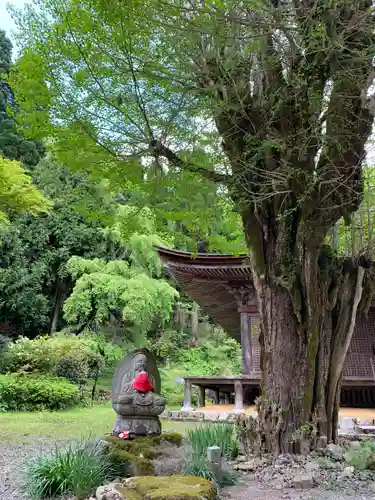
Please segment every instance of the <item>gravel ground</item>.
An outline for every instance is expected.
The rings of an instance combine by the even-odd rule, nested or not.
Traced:
[[[4,445],[0,443],[0,500],[25,500],[30,497],[21,493],[19,489],[22,479],[22,470],[27,460],[41,453],[47,453],[53,451],[55,447],[55,443],[47,442],[42,440],[36,436],[27,436],[23,444],[14,444]]]
[[[259,483],[250,479],[245,478],[235,486],[226,488],[222,493],[221,497],[224,499],[243,500],[328,500],[374,500],[374,494],[369,492],[368,494],[350,493],[346,491],[329,491],[315,488],[305,492],[300,492],[290,489],[279,490],[275,489],[264,489],[259,488]]]
[[[286,488],[282,489],[260,484],[258,480],[252,475],[244,475],[237,485],[223,490],[220,498],[238,500],[361,500],[374,500],[375,496],[371,491],[361,491],[351,492],[346,488],[342,489],[326,490],[315,488],[303,492]],[[44,440],[37,436],[26,436],[23,444],[0,444],[0,500],[29,500],[28,496],[21,493],[19,489],[21,483],[24,464],[31,458],[41,453],[47,453],[54,450],[56,443]],[[69,441],[57,439],[57,444],[62,446]],[[181,456],[175,459],[181,462]]]

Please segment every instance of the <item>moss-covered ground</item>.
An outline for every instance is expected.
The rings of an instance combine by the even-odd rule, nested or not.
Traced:
[[[160,445],[163,442],[179,446],[182,444],[183,437],[180,433],[174,432],[162,433],[162,436],[151,436],[139,437],[133,440],[124,440],[114,436],[109,435],[105,436],[105,440],[109,443],[110,455],[113,462],[117,466],[123,467],[124,475],[131,476],[151,476],[155,474],[155,468],[153,460],[160,454]]]
[[[150,500],[201,500],[204,498],[208,500],[213,500],[216,496],[216,492],[211,483],[204,479],[195,477],[174,476],[170,477],[140,477],[132,479],[128,486],[117,489],[123,494],[125,498],[137,500],[141,500],[146,498]]]

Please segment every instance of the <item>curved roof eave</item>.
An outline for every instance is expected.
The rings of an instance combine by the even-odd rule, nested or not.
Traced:
[[[240,340],[240,315],[238,311],[238,305],[230,290],[231,286],[240,286],[252,281],[251,270],[247,256],[236,256],[217,254],[196,254],[174,250],[163,247],[156,247],[157,252],[169,271],[186,295],[198,303],[207,314],[237,340]]]

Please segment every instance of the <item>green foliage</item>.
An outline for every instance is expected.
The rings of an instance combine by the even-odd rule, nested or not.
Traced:
[[[6,353],[8,352],[9,344],[10,343],[9,338],[5,336],[0,334],[0,374],[4,369]]]
[[[233,339],[227,337],[221,349],[217,346],[214,347],[208,342],[206,346],[182,350],[175,354],[175,363],[180,366],[184,367],[185,374],[206,376],[223,375],[237,375],[241,373],[239,358],[239,344]],[[227,360],[225,366],[223,366],[223,360]]]
[[[35,214],[49,211],[52,205],[34,185],[30,176],[26,172],[19,162],[6,159],[0,155],[0,220],[4,221],[8,221],[8,214],[18,212],[27,212]]]
[[[188,443],[192,447],[193,455],[198,456],[205,456],[207,452],[207,447],[213,446],[217,446],[220,448],[222,456],[229,458],[234,458],[238,452],[238,448],[234,431],[234,427],[232,424],[224,423],[207,423],[191,429],[188,429],[187,433]]]
[[[78,384],[87,379],[89,374],[88,371],[88,367],[84,360],[71,357],[72,356],[65,356],[58,360],[56,367],[56,376],[68,379],[71,383]]]
[[[103,363],[102,357],[98,350],[98,344],[104,351],[104,361],[107,370],[113,370],[123,355],[122,350],[118,347],[109,343],[104,343],[101,338],[92,334],[70,335],[58,334],[51,337],[47,336],[38,338],[32,340],[22,337],[9,345],[9,349],[4,361],[5,367],[8,371],[15,372],[36,372],[45,374],[52,373],[58,374],[64,365],[66,369],[67,358],[76,366],[77,373],[84,375],[82,378],[87,378],[91,376],[93,368]]]
[[[115,478],[120,470],[116,469],[100,443],[89,440],[78,443],[70,444],[66,449],[57,447],[51,455],[41,455],[31,460],[26,467],[24,481],[24,489],[32,499],[41,499],[59,496],[74,496],[78,499],[86,498],[92,494],[96,488]]]
[[[156,355],[160,356],[165,355],[164,360],[169,357],[169,364],[161,369],[163,384],[163,393],[167,398],[169,405],[177,406],[182,404],[184,391],[183,384],[176,381],[188,375],[193,376],[237,375],[241,374],[241,352],[240,345],[219,328],[214,328],[210,337],[203,337],[199,340],[203,347],[189,347],[181,348],[180,342],[185,338],[187,344],[189,340],[189,335],[185,332],[178,333],[174,330],[161,331],[158,339],[149,339],[149,347]],[[196,399],[196,394],[193,392],[193,404]]]
[[[168,360],[172,360],[176,355],[179,350],[185,348],[188,344],[190,337],[190,332],[186,329],[177,330],[177,325],[172,324],[164,329],[156,331],[157,336],[153,335],[148,338],[147,342],[147,346],[160,361],[164,363]]]
[[[134,233],[129,240],[129,244],[131,249],[131,253],[130,257],[135,267],[144,271],[151,277],[160,278],[163,272],[163,264],[155,251],[155,246],[161,246],[165,245],[162,239],[156,235],[149,235]]]
[[[184,472],[187,475],[203,477],[211,481],[217,488],[228,485],[234,485],[237,481],[237,475],[232,471],[224,470],[221,478],[217,478],[208,461],[207,456],[207,448],[213,446],[218,446],[221,451],[221,455],[228,459],[232,459],[236,457],[238,453],[238,446],[233,425],[225,423],[216,424],[212,423],[207,423],[193,428],[187,429],[187,439],[188,443],[191,448],[191,452],[185,463]]]
[[[78,403],[79,397],[77,387],[64,379],[55,378],[46,376],[40,376],[25,374],[9,374],[5,375],[0,375],[0,405],[10,411],[34,411],[49,410],[54,411],[69,408]]]
[[[193,454],[186,460],[184,468],[184,474],[187,476],[202,477],[212,482],[217,489],[220,486],[215,474],[211,468],[205,455],[197,455]]]
[[[5,354],[8,350],[9,344],[9,338],[5,336],[0,334],[0,358],[5,355]]]
[[[77,279],[73,292],[64,305],[65,317],[69,323],[82,326],[92,324],[99,327],[109,323],[111,316],[120,318],[125,325],[136,325],[142,333],[146,333],[156,319],[162,324],[169,320],[173,309],[173,305],[178,295],[177,291],[164,281],[154,279],[143,273],[131,268],[126,262],[118,260],[106,262],[96,259],[92,262],[75,257],[68,262],[67,270]]]
[[[14,96],[11,88],[4,79],[4,76],[9,75],[12,64],[12,45],[10,41],[6,36],[4,31],[0,30],[0,52],[1,56],[0,65],[0,154],[11,160],[18,160],[26,166],[31,167],[36,165],[44,153],[44,148],[42,142],[26,139],[17,129],[16,122],[8,113],[10,107],[15,113],[16,109]]]
[[[46,215],[36,217],[27,215],[14,217],[11,224],[1,233],[0,260],[0,288],[2,299],[0,306],[0,321],[11,324],[30,337],[49,331],[53,322],[55,331],[62,326],[62,305],[72,286],[65,267],[66,263],[73,254],[90,259],[103,257],[110,258],[123,250],[121,244],[113,240],[111,235],[105,234],[102,220],[111,214],[111,205],[101,185],[96,185],[84,175],[73,174],[47,156],[33,171],[32,176],[35,184],[44,194],[54,201],[53,209]],[[96,216],[98,205],[101,210],[101,218]],[[56,316],[57,322],[52,321]]]
[[[371,441],[365,441],[361,443],[360,449],[354,448],[356,449],[350,448],[344,455],[345,461],[357,469],[362,470],[368,469],[375,470],[375,443]]]
[[[194,165],[200,166],[196,170],[212,172],[217,165],[225,173],[229,166],[221,151],[218,133],[204,127],[210,118],[195,96],[179,99],[180,84],[176,86],[166,78],[154,80],[153,71],[143,74],[138,68],[139,82],[135,82],[130,48],[138,47],[135,60],[150,53],[155,62],[167,55],[170,39],[163,49],[164,55],[154,53],[154,49],[166,43],[165,32],[156,35],[159,43],[150,43],[149,36],[156,34],[152,25],[161,7],[150,1],[147,9],[150,17],[144,15],[136,4],[124,6],[119,2],[113,3],[113,15],[99,2],[70,3],[61,8],[54,0],[37,11],[31,7],[17,18],[22,28],[19,33],[24,49],[8,81],[16,90],[16,99],[19,107],[18,120],[31,136],[53,138],[52,148],[57,158],[72,169],[88,170],[101,178],[106,178],[117,199],[130,205],[119,210],[120,221],[115,226],[126,242],[135,231],[141,234],[157,234],[174,246],[195,251],[197,241],[207,240],[212,251],[227,251],[232,254],[246,251],[240,219],[226,191],[218,192],[215,186],[194,174]],[[154,136],[168,139],[173,135],[180,150],[182,160],[191,166],[191,170],[181,171],[181,165],[171,163],[167,169],[153,152],[150,143]],[[130,58],[107,59],[109,54],[123,53],[124,46]],[[140,109],[136,88],[142,88],[142,100],[146,109]],[[136,151],[131,157],[124,158],[124,151]],[[71,40],[59,35],[69,31]],[[32,106],[33,101],[41,104],[36,109]],[[50,64],[57,70],[50,73]]]

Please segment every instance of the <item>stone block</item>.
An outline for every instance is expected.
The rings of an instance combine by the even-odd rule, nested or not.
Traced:
[[[211,446],[207,448],[207,457],[209,462],[212,463],[219,463],[221,459],[221,449],[217,446]]]
[[[250,460],[236,464],[234,467],[236,470],[244,472],[250,472],[255,470],[263,464],[262,460],[255,458]]]
[[[216,412],[206,412],[204,413],[205,417],[205,420],[212,421],[216,421],[220,419],[220,414]]]
[[[124,496],[120,493],[118,488],[119,488],[123,487],[121,483],[110,483],[110,484],[97,488],[96,493],[96,499],[99,500],[123,500]]]
[[[310,489],[314,487],[314,483],[312,474],[304,474],[296,476],[295,476],[293,480],[293,485],[295,489],[302,490]]]
[[[343,479],[350,478],[353,476],[354,472],[354,467],[352,466],[347,466],[349,467],[345,467],[343,471],[340,473],[339,478],[339,479]]]
[[[227,412],[223,412],[219,414],[219,420],[222,421],[227,421],[227,420],[229,413]]]
[[[341,446],[331,443],[329,445],[328,443],[326,450],[326,454],[335,460],[339,461],[343,459],[343,449]]]
[[[205,419],[205,414],[202,412],[194,411],[189,413],[189,419],[194,421],[204,421]]]
[[[170,411],[169,414],[169,419],[174,420],[178,419],[180,414],[180,412],[178,411]]]
[[[119,415],[116,420],[113,432],[115,435],[119,435],[123,430],[127,430],[131,436],[161,435],[161,425],[159,417],[145,417],[141,416],[135,417],[124,417]]]

